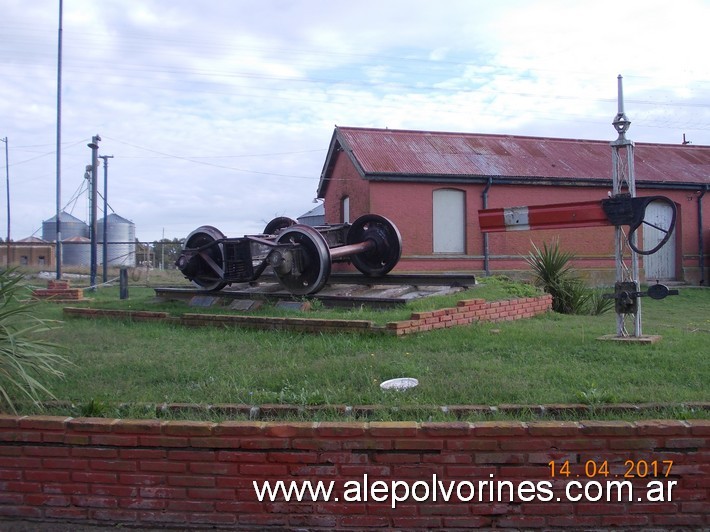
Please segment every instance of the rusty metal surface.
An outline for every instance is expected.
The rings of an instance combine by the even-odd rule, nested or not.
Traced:
[[[611,147],[608,141],[543,138],[534,137],[352,128],[337,128],[337,136],[344,148],[352,153],[367,175],[445,176],[498,177],[603,180],[611,180]],[[635,168],[637,181],[660,183],[710,183],[710,146],[697,146],[636,143],[636,155]]]
[[[479,223],[482,232],[492,232],[518,230],[590,227],[611,225],[600,201],[592,201],[590,202],[578,202],[559,204],[479,210]]]

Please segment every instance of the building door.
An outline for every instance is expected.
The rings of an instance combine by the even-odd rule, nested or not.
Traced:
[[[453,189],[438,189],[433,192],[433,253],[465,253],[465,195],[464,191]]]
[[[654,254],[644,256],[645,280],[650,283],[659,280],[676,280],[676,228],[672,235],[664,246]],[[647,206],[644,220],[659,227],[669,228],[673,213],[670,206],[665,203],[654,201]],[[666,234],[643,223],[643,249],[653,249],[662,239]]]

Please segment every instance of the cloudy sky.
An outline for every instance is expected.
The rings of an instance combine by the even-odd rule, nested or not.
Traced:
[[[100,134],[100,155],[110,155],[108,203],[114,212],[135,222],[138,239],[182,238],[199,225],[212,224],[231,237],[258,232],[275,216],[297,217],[311,208],[334,125],[615,140],[611,122],[616,114],[617,74],[623,74],[627,116],[633,121],[628,137],[638,142],[681,143],[684,134],[694,144],[710,145],[710,70],[707,59],[710,0],[576,1],[558,0],[360,0],[351,3],[326,0],[63,0],[61,204],[78,219],[89,220],[84,167],[91,162],[90,137]],[[0,25],[0,138],[8,138],[12,239],[41,234],[41,223],[56,213],[57,72],[59,0],[3,0]],[[7,196],[0,194],[0,236],[6,237]],[[5,160],[0,151],[1,178],[5,178]]]

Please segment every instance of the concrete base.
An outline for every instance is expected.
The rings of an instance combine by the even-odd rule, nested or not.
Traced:
[[[659,342],[663,337],[659,335],[643,335],[639,337],[632,336],[622,337],[615,335],[605,335],[596,339],[606,341],[615,341],[629,343],[652,344]]]
[[[196,295],[191,298],[189,302],[189,306],[194,307],[202,307],[207,308],[212,306],[216,304],[219,300],[219,298],[214,296],[206,296]]]
[[[249,299],[244,299],[242,300],[234,300],[229,306],[229,310],[246,311],[254,311],[259,309],[263,305],[262,301],[253,300]]]

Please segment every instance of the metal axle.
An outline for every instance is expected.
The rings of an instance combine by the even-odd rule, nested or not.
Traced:
[[[336,259],[343,258],[362,253],[369,251],[375,248],[376,246],[375,242],[371,240],[367,240],[359,243],[341,246],[330,249],[330,255],[332,259]]]

